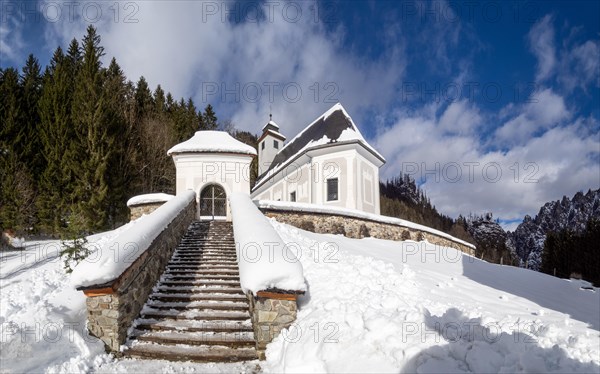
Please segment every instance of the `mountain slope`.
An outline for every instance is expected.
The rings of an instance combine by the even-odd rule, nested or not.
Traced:
[[[578,192],[570,199],[566,196],[559,200],[546,203],[534,218],[527,215],[514,232],[508,232],[507,246],[514,249],[523,265],[534,270],[539,270],[541,266],[543,247],[548,232],[558,232],[565,229],[578,233],[584,232],[588,221],[592,218],[600,218],[600,189],[596,190],[590,190],[585,194]]]

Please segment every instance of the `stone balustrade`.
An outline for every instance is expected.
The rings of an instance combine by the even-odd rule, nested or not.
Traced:
[[[193,198],[156,238],[152,242],[144,251],[127,269],[119,278],[105,284],[79,288],[87,297],[86,301],[88,318],[88,329],[92,335],[97,337],[103,341],[108,351],[116,353],[120,351],[120,346],[125,342],[127,331],[131,326],[133,321],[139,314],[153,287],[159,279],[181,238],[195,218],[196,214],[196,202]]]
[[[259,359],[264,360],[266,348],[269,343],[279,335],[282,330],[287,328],[296,320],[297,312],[297,297],[304,292],[299,292],[276,290],[267,290],[263,291],[259,291],[256,295],[248,294],[251,316]]]
[[[261,211],[268,217],[272,217],[279,221],[311,232],[320,233],[340,234],[352,238],[372,237],[381,239],[398,241],[403,240],[426,241],[432,244],[456,249],[470,255],[475,255],[475,246],[458,239],[447,236],[443,236],[427,231],[391,223],[381,222],[364,218],[339,215],[328,213],[322,213],[287,211],[282,209],[275,209],[260,207]]]

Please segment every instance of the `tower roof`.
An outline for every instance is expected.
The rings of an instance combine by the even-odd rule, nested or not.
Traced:
[[[184,153],[229,153],[253,155],[253,156],[257,155],[256,150],[251,146],[237,140],[226,132],[222,131],[197,131],[193,137],[172,147],[167,153],[169,155]]]

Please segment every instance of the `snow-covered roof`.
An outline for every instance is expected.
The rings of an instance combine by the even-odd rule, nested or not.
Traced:
[[[264,131],[268,126],[271,126],[278,130],[279,130],[279,126],[272,120],[271,120],[266,124],[265,125],[262,130]]]
[[[138,195],[131,198],[126,202],[128,207],[146,204],[157,203],[163,203],[168,201],[174,197],[174,195],[167,194],[163,193],[153,193],[149,194]]]
[[[302,212],[341,215],[401,226],[427,232],[442,237],[469,247],[475,249],[476,247],[472,244],[435,229],[409,221],[398,218],[374,214],[352,209],[340,207],[326,206],[308,203],[288,202],[265,200],[253,201],[257,207],[265,209],[282,210]]]
[[[257,155],[256,150],[251,146],[241,142],[235,139],[225,131],[197,131],[193,137],[186,141],[178,144],[169,149],[167,153],[169,155],[181,153],[232,153],[253,155]]]
[[[384,157],[368,144],[349,115],[341,104],[337,103],[311,123],[301,132],[297,135],[280,150],[274,158],[268,170],[261,175],[257,181],[256,186],[260,185],[266,180],[276,174],[278,170],[282,168],[288,160],[292,160],[302,153],[319,146],[330,144],[343,144],[357,142],[363,146],[382,162],[385,162]]]

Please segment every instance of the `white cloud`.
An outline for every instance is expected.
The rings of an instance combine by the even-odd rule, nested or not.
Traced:
[[[14,4],[10,4],[2,5],[2,10],[8,12],[2,15],[2,20],[0,23],[0,54],[3,64],[9,61],[11,61],[20,66],[24,61],[25,54],[24,51],[25,44],[23,38],[23,31],[24,25],[22,21],[22,17],[19,6],[18,8],[15,2]]]
[[[565,48],[561,62],[561,71],[558,77],[559,82],[565,87],[568,93],[576,88],[580,88],[586,92],[588,84],[600,88],[600,40],[588,40],[580,44],[575,46],[571,49]]]
[[[481,213],[490,211],[503,220],[521,219],[525,214],[535,214],[544,202],[557,199],[565,195],[571,195],[580,189],[595,188],[600,185],[600,175],[597,162],[600,155],[600,141],[597,133],[586,137],[587,129],[597,128],[598,124],[577,120],[562,126],[549,129],[539,136],[527,139],[505,152],[486,150],[482,145],[476,134],[448,133],[446,129],[448,118],[478,118],[479,110],[472,106],[450,106],[437,117],[427,109],[416,113],[399,111],[394,114],[397,119],[393,125],[379,132],[373,142],[388,161],[382,172],[382,178],[394,177],[401,170],[412,173],[416,179],[427,179],[422,187],[441,212],[454,216],[471,212]],[[519,108],[523,112],[516,114],[517,118],[535,113],[535,109],[527,106]],[[549,115],[546,121],[551,122],[562,114]]]
[[[143,74],[153,88],[159,83],[176,96],[191,96],[200,108],[211,102],[216,108],[221,119],[231,118],[238,128],[258,132],[267,120],[270,106],[284,134],[293,136],[310,121],[340,100],[357,118],[364,109],[381,108],[394,98],[394,87],[404,73],[404,60],[402,43],[392,43],[385,54],[377,60],[365,59],[343,48],[342,37],[334,31],[326,31],[321,22],[316,22],[311,2],[261,4],[260,9],[272,17],[261,22],[243,22],[235,24],[222,20],[226,8],[235,15],[236,10],[230,2],[187,2],[154,1],[139,3],[138,23],[106,22],[97,24],[108,59],[114,55],[130,79],[135,81]],[[84,19],[77,23],[52,25],[49,35],[60,38],[64,43],[74,35],[81,35]]]
[[[546,82],[551,80],[555,77],[568,94],[578,87],[586,92],[589,85],[600,87],[600,40],[586,40],[578,43],[576,37],[581,28],[577,27],[568,28],[569,34],[563,41],[561,45],[557,48],[555,30],[553,24],[554,19],[549,13],[533,25],[528,34],[528,40],[530,49],[537,59],[536,82]]]
[[[549,88],[545,88],[531,96],[530,102],[520,106],[516,106],[511,103],[504,112],[504,116],[510,115],[507,113],[512,111],[515,115],[507,121],[495,131],[494,141],[500,144],[525,144],[537,131],[547,129],[560,124],[572,116],[565,104],[563,97],[558,95]]]
[[[528,35],[528,39],[530,48],[538,60],[536,76],[536,81],[542,81],[550,77],[554,70],[556,63],[556,50],[554,40],[555,35],[553,25],[552,26],[553,19],[551,15],[546,15],[533,25]]]

